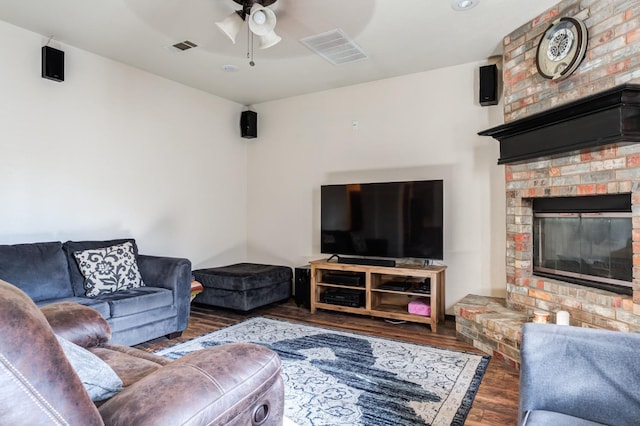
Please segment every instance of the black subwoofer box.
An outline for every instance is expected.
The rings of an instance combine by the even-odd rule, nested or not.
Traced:
[[[303,306],[310,309],[310,293],[311,275],[311,271],[310,266],[295,267],[294,277],[295,287],[295,301],[297,306]]]

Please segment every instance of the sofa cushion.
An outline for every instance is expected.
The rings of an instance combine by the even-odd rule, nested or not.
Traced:
[[[529,412],[528,412],[523,422],[523,426],[537,426],[558,425],[567,426],[604,426],[602,424],[560,413],[543,410],[534,410]]]
[[[161,331],[171,329],[176,330],[176,318],[178,310],[175,305],[168,307],[162,307],[142,312],[135,313],[131,315],[110,318],[108,322],[112,330],[112,337],[109,343],[125,345],[131,346],[143,342],[171,333],[170,331]],[[137,343],[130,343],[132,341]]]
[[[110,307],[110,317],[112,318],[135,314],[163,307],[171,306],[173,302],[173,295],[172,291],[164,288],[146,287],[142,287],[133,289],[124,290],[113,293],[107,293],[99,295],[96,299],[107,302]]]
[[[91,353],[97,356],[109,365],[116,373],[123,383],[124,387],[130,386],[159,369],[163,366],[172,363],[168,359],[135,348],[121,345],[106,344],[106,345],[89,349]]]
[[[102,294],[115,292],[144,286],[138,267],[133,247],[130,241],[125,243],[102,248],[79,251],[74,252],[74,256],[85,279],[84,285],[87,296],[94,297]]]
[[[109,365],[97,356],[85,349],[59,336],[57,336],[59,342],[68,360],[80,378],[84,386],[92,401],[101,401],[109,398],[122,390],[123,382]]]
[[[84,296],[85,292],[84,283],[85,279],[80,269],[73,253],[77,251],[81,251],[89,249],[94,249],[103,248],[128,242],[132,243],[136,259],[138,255],[138,249],[134,239],[114,239],[116,240],[92,241],[68,241],[64,243],[62,247],[67,259],[73,292],[77,296]]]
[[[33,300],[37,302],[42,300],[67,297],[73,295],[69,273],[61,242],[43,242],[12,245],[0,245],[0,278],[14,285],[24,291]]]

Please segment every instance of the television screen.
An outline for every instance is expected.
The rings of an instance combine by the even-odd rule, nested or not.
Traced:
[[[321,253],[335,255],[350,255],[395,258],[404,258],[443,259],[443,181],[439,180],[419,181],[325,185],[321,187]]]

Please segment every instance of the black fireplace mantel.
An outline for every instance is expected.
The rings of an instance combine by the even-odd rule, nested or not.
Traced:
[[[500,157],[497,164],[516,163],[548,156],[553,156],[583,149],[589,149],[615,143],[631,143],[640,142],[640,84],[625,84],[521,119],[479,132],[478,135],[494,137],[500,144]]]

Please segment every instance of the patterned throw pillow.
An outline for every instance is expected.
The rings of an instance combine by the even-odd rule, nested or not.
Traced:
[[[84,285],[87,296],[94,297],[103,294],[144,286],[135,257],[133,246],[129,241],[125,243],[108,247],[74,252],[74,256],[85,279]]]

